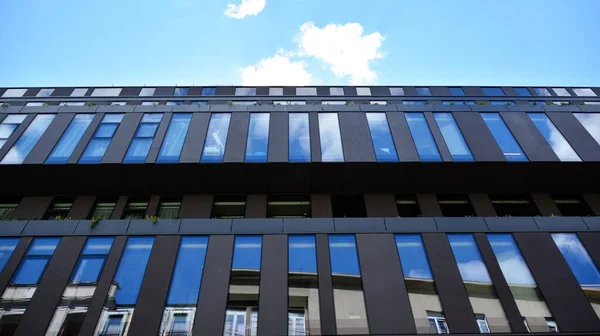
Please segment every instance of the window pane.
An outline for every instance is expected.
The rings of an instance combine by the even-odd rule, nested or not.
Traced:
[[[370,88],[366,87],[356,87],[357,95],[362,96],[369,96],[371,95],[371,91]]]
[[[528,161],[526,156],[501,117],[499,113],[481,113],[481,115],[488,128],[508,161]]]
[[[192,114],[174,114],[170,122],[170,124],[160,150],[157,162],[178,162],[189,127],[192,116]]]
[[[417,95],[422,96],[431,96],[431,92],[429,88],[423,87],[418,87],[417,89],[416,87]]]
[[[463,281],[481,282],[486,283],[491,283],[491,279],[489,275],[486,267],[482,259],[473,237],[471,234],[448,234],[448,238]]]
[[[10,150],[0,162],[2,164],[18,164],[22,163],[46,130],[55,117],[55,115],[37,115],[30,125],[27,128]]]
[[[283,88],[269,88],[269,95],[283,95]]]
[[[344,159],[340,132],[337,113],[318,113],[319,123],[319,129],[321,146],[322,162],[330,162],[343,161]]]
[[[366,115],[374,148],[377,161],[389,161],[396,162],[398,161],[398,157],[385,113],[367,113]]]
[[[147,156],[153,141],[153,138],[140,138],[132,140],[131,144],[123,161],[125,163],[141,163],[145,162]]]
[[[7,89],[2,95],[2,97],[13,97],[17,98],[18,97],[22,97],[27,90],[28,89]]]
[[[574,88],[573,90],[577,96],[596,96],[596,94],[589,88]]]
[[[423,113],[405,113],[405,115],[411,134],[416,146],[417,151],[422,162],[423,161],[441,161],[441,158],[438,149]]]
[[[450,94],[453,96],[465,96],[464,90],[462,88],[456,87],[451,87],[450,89],[449,87]]]
[[[182,237],[177,259],[171,282],[167,300],[167,304],[196,304],[198,298],[208,241],[208,237],[198,237],[189,236]]]
[[[238,96],[252,96],[256,95],[256,88],[236,88],[235,91],[235,95]]]
[[[270,115],[269,113],[251,113],[250,116],[248,136],[246,147],[245,162],[267,162]]]
[[[139,96],[153,96],[155,91],[155,88],[142,88],[140,92]]]
[[[433,280],[431,271],[428,260],[420,234],[400,234],[395,236],[396,243],[404,275],[405,278],[409,278]]]
[[[106,114],[103,118],[102,123],[120,123],[122,120],[124,116],[124,114],[114,114],[110,113],[112,114]]]
[[[110,139],[92,139],[83,154],[79,162],[82,163],[99,163],[103,157],[110,143]]]
[[[56,248],[60,241],[60,238],[35,238],[28,250],[27,253],[28,256],[35,255],[39,255],[52,256]]]
[[[216,88],[202,88],[201,91],[201,95],[206,96],[212,96],[216,94]]]
[[[569,92],[564,88],[553,88],[553,92],[554,91],[556,95],[561,96],[571,96]]]
[[[329,242],[332,274],[360,275],[360,271],[358,257],[354,235],[329,235]]]
[[[49,257],[44,257],[42,258],[27,258],[22,261],[20,266],[12,280],[12,284],[19,285],[34,285],[38,283],[49,261]]]
[[[580,285],[583,287],[590,287],[587,289],[591,289],[600,287],[600,273],[589,255],[575,234],[571,233],[553,233],[552,237],[572,271]]]
[[[574,115],[588,132],[600,145],[600,113],[574,113]]]
[[[317,273],[316,250],[316,243],[314,235],[291,235],[288,237],[289,243],[289,264],[288,262],[289,272],[306,273]]]
[[[92,96],[117,96],[120,94],[121,90],[121,88],[97,88],[99,89],[94,89],[94,90],[91,95]]]
[[[184,105],[184,101],[168,101],[164,104],[170,106],[175,106]]]
[[[84,96],[87,93],[88,89],[86,88],[77,88],[73,90],[73,92],[69,95],[72,97]]]
[[[189,91],[189,88],[175,88],[174,91],[174,96],[187,96]]]
[[[104,264],[105,258],[98,256],[82,256],[79,260],[71,279],[71,283],[96,283],[99,277]]]
[[[23,122],[26,117],[26,115],[24,114],[8,114],[2,121],[3,124],[9,124],[7,123],[14,124],[19,124]]]
[[[529,117],[554,151],[561,161],[582,161],[564,137],[550,120],[545,113],[528,113]]]
[[[537,96],[552,96],[549,91],[545,88],[533,88],[534,91]]]
[[[112,138],[114,135],[119,125],[115,123],[103,123],[101,124],[100,124],[94,136],[94,137],[99,138]]]
[[[19,125],[15,124],[0,124],[0,139],[8,139],[10,136]]]
[[[47,103],[42,102],[29,102],[24,106],[45,106],[43,105]]]
[[[84,133],[89,126],[94,116],[91,114],[78,114],[72,121],[47,159],[45,163],[66,163],[81,139]]]
[[[7,262],[19,241],[19,238],[0,238],[0,272],[2,271]]]
[[[531,96],[531,94],[527,88],[514,88],[515,92],[520,96]]]
[[[89,237],[87,241],[82,252],[83,255],[108,255],[112,246],[114,239],[113,237]]]
[[[501,88],[493,87],[489,87],[485,88],[481,88],[485,96],[504,96],[504,93],[502,89]]]
[[[231,115],[227,113],[217,113],[211,115],[211,117],[202,155],[201,162],[222,162],[226,143],[229,126]]]
[[[316,88],[308,87],[298,87],[300,88],[296,88],[296,95],[317,95],[317,91]]]
[[[261,256],[262,236],[236,236],[235,239],[234,252],[233,256],[232,269],[260,270],[261,260]]]
[[[333,88],[329,88],[330,92],[330,95],[334,96],[335,95],[339,95],[343,96],[344,94],[344,89],[340,87],[331,87]]]
[[[515,102],[513,101],[490,101],[491,106],[492,105],[499,106],[511,105],[515,105]]]
[[[150,254],[154,241],[154,237],[130,237],[128,240],[116,273],[114,280],[118,285],[115,295],[115,303],[119,305],[130,304],[135,304],[138,296]]]
[[[51,95],[54,91],[54,89],[40,89],[40,90],[36,95],[36,97],[47,97]]]
[[[114,210],[116,203],[114,202],[106,202],[102,203],[101,202],[97,203],[91,218],[108,219],[110,219]]]
[[[310,135],[309,130],[309,113],[289,113],[289,161],[294,162],[310,162],[311,160]]]
[[[459,129],[451,113],[433,113],[434,117],[439,127],[446,144],[454,161],[474,161],[473,157],[466,142]]]
[[[401,96],[405,95],[403,88],[398,87],[392,88],[394,87],[390,88],[389,87],[390,93],[393,96]]]

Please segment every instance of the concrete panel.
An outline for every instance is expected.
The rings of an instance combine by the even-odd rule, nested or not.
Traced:
[[[135,111],[136,105],[98,105],[97,110],[96,108],[96,113],[102,113],[100,112],[109,113],[131,113]]]
[[[146,163],[154,163],[158,155],[164,139],[170,123],[172,117],[172,113],[165,113],[161,121],[157,130],[149,151],[146,159]]]
[[[105,113],[96,113],[90,124],[84,133],[82,137],[77,145],[73,151],[67,163],[72,164],[77,163],[94,134],[102,119]]]
[[[60,106],[56,105],[52,106],[24,106],[20,111],[20,113],[36,113],[34,114],[43,113],[58,113]]]
[[[82,220],[87,219],[91,212],[95,202],[96,196],[77,196],[68,214],[68,217],[75,220]]]
[[[268,145],[268,162],[288,162],[289,132],[289,122],[288,113],[270,113],[270,121]]]
[[[200,160],[210,119],[210,114],[206,113],[194,113],[185,139],[180,158],[180,163],[198,163]]]
[[[129,234],[139,234],[143,235],[150,234],[178,233],[181,221],[182,220],[168,219],[159,219],[155,224],[150,220],[131,220],[127,232]]]
[[[25,164],[42,164],[55,146],[73,118],[75,114],[68,113],[63,114],[58,114],[52,122],[28,155],[23,162]]]
[[[425,112],[424,114],[434,139],[437,145],[441,157],[444,162],[451,162],[453,161],[444,139],[431,112]]]
[[[16,220],[12,221],[0,221],[0,236],[19,236],[23,230],[27,223],[27,221],[23,221]]]
[[[453,115],[476,161],[506,161],[506,159],[482,118],[478,113],[466,112],[452,112]]]
[[[119,196],[116,203],[115,207],[111,216],[111,219],[116,220],[121,219],[122,216],[127,205],[128,200],[128,196]]]
[[[422,216],[427,217],[443,217],[443,215],[439,203],[435,194],[420,194],[416,194],[417,201],[421,209]]]
[[[232,229],[232,233],[237,234],[260,234],[279,233],[283,232],[283,219],[233,219]]]
[[[600,244],[596,243],[600,240],[600,233],[594,232],[581,232],[577,234],[577,235],[597,267],[599,267],[600,263]]]
[[[318,122],[318,113],[314,112],[309,112],[309,128],[310,134],[311,150],[311,154],[312,162],[321,162],[321,151],[320,136]]]
[[[539,229],[533,218],[534,217],[485,217],[484,219],[488,227],[490,232],[520,232],[535,231],[539,231]]]
[[[18,126],[0,149],[0,158],[4,157],[12,147],[18,139],[24,132],[36,116],[32,114],[28,114],[22,123]],[[2,111],[8,109],[6,108],[4,109],[0,108],[1,113],[5,112],[8,113],[15,113],[19,111],[14,112]]]
[[[21,260],[26,253],[30,243],[33,239],[30,237],[25,237],[20,239],[17,245],[8,259],[3,269],[0,273],[0,291],[4,292],[5,288],[9,283],[12,278],[14,273],[17,269],[20,264]]]
[[[101,163],[121,163],[124,157],[132,139],[143,116],[141,113],[130,113],[125,115],[112,140],[106,151]]]
[[[468,195],[471,204],[477,216],[483,217],[487,216],[491,217],[495,217],[497,215],[493,206],[487,194],[483,193],[469,193]]]
[[[437,228],[434,219],[430,217],[416,217],[414,218],[385,218],[385,222],[387,231],[393,233],[407,233],[430,232],[436,232]]]
[[[501,112],[500,114],[525,153],[528,157],[530,161],[560,161],[539,131],[538,131],[525,112]]]
[[[245,216],[247,218],[266,218],[267,212],[267,199],[266,195],[247,195],[246,205]]]
[[[184,219],[191,218],[210,218],[212,209],[213,199],[213,195],[185,195],[183,197],[180,212],[180,217]]]
[[[269,290],[259,290],[259,305],[260,317],[258,321],[257,335],[286,335],[288,330],[288,242],[287,235],[267,235],[263,237],[262,248],[262,254],[260,277],[260,288]]]
[[[179,232],[183,234],[227,234],[231,233],[232,223],[232,219],[183,219],[179,228]]]
[[[587,231],[589,230],[587,226],[581,217],[534,217],[534,220],[538,226],[541,231],[567,232],[582,231]]]
[[[41,236],[44,235],[49,236],[53,236],[70,235],[74,233],[79,221],[75,220],[32,220],[28,222],[23,231],[23,235]]]
[[[136,105],[134,109],[134,112],[141,113],[164,113],[171,112],[173,108],[173,106],[169,105]]]
[[[333,215],[332,211],[331,196],[328,194],[311,194],[311,210],[313,218],[331,218]]]
[[[600,146],[575,117],[570,113],[549,112],[547,115],[577,153],[583,161],[600,161]]]
[[[489,230],[483,218],[481,217],[436,217],[435,220],[439,232],[485,232]]]
[[[149,217],[156,216],[158,212],[158,208],[160,203],[160,196],[154,195],[150,197],[147,208],[146,209],[146,213],[145,215]]]
[[[347,233],[370,232],[386,232],[385,224],[383,218],[334,218],[335,233]]]
[[[561,215],[560,211],[549,194],[545,193],[531,193],[532,200],[542,216],[559,216]]]
[[[477,112],[503,112],[508,111],[508,108],[504,105],[492,105],[488,104],[482,105],[477,104],[479,105],[470,105],[472,111]]]
[[[328,236],[325,234],[318,234],[316,237],[317,263],[318,275],[319,301],[321,324],[321,333],[324,335],[336,335],[336,321],[334,304],[332,280]]]
[[[223,162],[244,162],[249,122],[249,113],[233,113],[231,117],[230,125],[227,140]]]
[[[315,233],[335,233],[334,220],[331,218],[308,218],[306,219],[283,219],[283,232],[290,234]]]
[[[600,231],[600,217],[582,217],[583,220],[589,229],[589,230],[594,231]]]
[[[80,220],[74,233],[77,235],[122,235],[126,234],[129,224],[130,220],[102,220],[97,223],[94,227],[91,220]]]
[[[398,211],[396,205],[395,198],[393,194],[365,194],[364,197],[365,204],[367,215],[367,217],[398,217]]]
[[[400,112],[387,112],[387,117],[391,132],[398,155],[401,162],[420,162],[419,157],[404,114]]]
[[[41,219],[50,205],[52,201],[52,197],[48,196],[43,196],[39,197],[23,197],[19,203],[16,209],[14,214],[14,218],[18,220],[22,219],[29,220],[29,219],[34,220]]]

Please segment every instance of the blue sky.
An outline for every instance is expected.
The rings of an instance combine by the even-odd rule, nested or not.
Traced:
[[[600,0],[506,0],[502,1],[464,0],[370,0],[112,0],[92,1],[70,0],[0,0],[0,44],[3,50],[0,59],[0,86],[167,85],[286,85],[351,84],[439,85],[535,85],[600,86]],[[226,15],[227,5],[237,6]]]

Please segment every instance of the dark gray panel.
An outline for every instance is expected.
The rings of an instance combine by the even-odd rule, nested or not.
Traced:
[[[52,201],[52,197],[46,196],[40,197],[23,197],[19,203],[14,214],[14,218],[18,220],[21,219],[30,219],[34,220],[43,218],[44,215],[49,206]]]
[[[596,267],[600,267],[600,244],[597,242],[600,241],[600,233],[595,232],[593,233],[589,232],[585,233],[582,232],[577,234],[582,243],[592,259],[596,265]]]
[[[121,219],[122,216],[127,205],[128,200],[128,196],[119,196],[112,214],[111,219],[115,220],[116,219]]]
[[[150,220],[131,220],[127,232],[129,234],[154,234],[175,233],[179,232],[179,227],[182,220],[170,219],[159,219],[155,224]]]
[[[183,219],[179,228],[179,232],[183,234],[227,234],[231,233],[232,223],[232,219]]]
[[[582,218],[585,223],[589,229],[589,230],[594,231],[600,231],[600,217],[595,216],[593,217],[584,217]]]
[[[553,315],[559,327],[562,332],[571,332],[600,331],[600,322],[565,260],[548,233],[515,233],[514,237]]]
[[[423,112],[434,139],[438,147],[439,152],[443,161],[445,162],[449,162],[453,161],[444,139],[431,112]]]
[[[421,210],[422,216],[427,217],[443,217],[443,215],[439,203],[435,194],[416,194],[417,200]]]
[[[172,96],[174,92],[175,87],[158,87],[155,89],[154,96]]]
[[[90,214],[95,202],[95,196],[77,196],[68,214],[68,217],[75,220],[80,220],[87,219]]]
[[[62,114],[58,114],[52,122],[28,155],[23,162],[25,164],[39,164],[43,163],[54,147],[73,118],[75,114],[67,113]]]
[[[543,193],[531,193],[532,200],[542,216],[559,216],[561,215],[560,211],[549,194]]]
[[[74,89],[73,87],[63,87],[61,88],[55,88],[51,95],[49,96],[54,97],[65,97],[70,96]]]
[[[525,153],[528,157],[530,161],[560,161],[539,131],[538,131],[525,112],[501,112],[500,114]]]
[[[121,163],[139,124],[143,116],[143,113],[130,113],[125,115],[110,144],[107,149],[105,154],[101,162],[104,163]]]
[[[320,232],[325,233],[335,233],[334,222],[332,218],[311,218],[309,219],[283,219],[283,232],[291,234],[294,233],[316,233]]]
[[[93,335],[97,324],[102,312],[104,305],[113,282],[113,278],[117,268],[126,243],[127,238],[124,236],[117,236],[114,241],[111,249],[104,266],[102,273],[99,278],[98,284],[89,305],[87,313],[84,320],[80,331],[80,335]]]
[[[331,196],[328,194],[311,194],[311,206],[312,218],[330,218],[333,216],[332,211]]]
[[[122,235],[126,234],[129,224],[130,220],[100,220],[97,224],[93,225],[91,220],[80,220],[74,233],[77,235]]]
[[[398,212],[395,200],[394,195],[390,194],[365,194],[364,197],[365,204],[367,215],[367,217],[398,217]]]
[[[38,93],[40,89],[38,88],[29,88],[23,95],[23,97],[35,97],[37,93]]]
[[[389,87],[385,86],[375,86],[371,87],[371,92],[372,96],[390,96],[390,94]]]
[[[221,86],[220,87],[216,87],[216,95],[227,95],[231,96],[235,95],[235,87],[229,86],[225,87]]]
[[[210,119],[210,113],[194,113],[185,139],[180,158],[180,163],[198,163],[200,159]]]
[[[600,146],[581,124],[573,115],[572,113],[548,112],[547,115],[577,153],[583,161],[600,161]]]
[[[245,157],[246,143],[248,133],[249,119],[249,113],[232,113],[227,140],[223,162],[244,162]]]
[[[148,263],[135,308],[135,313],[132,318],[128,335],[134,336],[139,335],[157,335],[159,331],[162,319],[163,309],[166,299],[173,270],[176,260],[180,240],[180,236],[158,236],[155,241]]]
[[[270,123],[268,145],[268,162],[288,162],[289,132],[289,117],[288,113],[270,113]]]
[[[324,335],[336,335],[336,321],[334,304],[333,291],[328,236],[325,234],[317,234],[316,236],[318,279],[320,316],[321,320],[321,333]]]
[[[124,89],[123,87],[120,93],[119,96],[139,96],[141,89],[140,87],[125,87]]]
[[[368,320],[370,334],[416,334],[416,328],[407,292],[403,274],[400,264],[394,238],[392,234],[358,234],[356,237]]]
[[[146,163],[153,163],[155,162],[162,144],[168,128],[172,117],[172,113],[165,113],[160,123],[154,138],[150,149],[147,156]]]
[[[32,220],[28,222],[23,231],[23,235],[33,235],[37,236],[44,235],[53,236],[70,235],[74,233],[79,221],[75,220]]]
[[[439,233],[423,233],[423,240],[443,310],[450,330],[454,333],[479,333],[479,328],[475,320],[475,315],[471,305],[449,243],[445,234]]]
[[[309,115],[309,126],[310,134],[311,150],[311,154],[312,162],[321,162],[321,149],[319,129],[318,122],[318,113],[312,111]]]
[[[82,137],[77,145],[73,151],[67,163],[72,164],[77,163],[80,157],[83,153],[89,142],[93,136],[98,126],[101,122],[104,115],[104,113],[96,113],[90,124],[84,133]]]
[[[245,218],[266,218],[267,212],[267,199],[266,195],[248,195],[246,202],[246,207]]]
[[[403,86],[404,90],[405,96],[417,96],[416,88],[413,86]]]
[[[262,250],[262,254],[260,277],[260,288],[269,290],[259,290],[259,305],[260,317],[258,321],[258,335],[286,335],[288,327],[288,250],[287,235],[266,235],[263,237]]]
[[[481,217],[436,217],[435,220],[439,232],[485,232],[489,230],[483,218]]]
[[[190,87],[189,90],[188,95],[191,96],[197,95],[201,95],[201,91],[202,87],[192,86],[194,87]]]
[[[465,112],[452,112],[454,117],[476,161],[506,161],[506,159],[479,113]]]
[[[37,288],[14,334],[16,336],[44,335],[45,332],[54,314],[54,312],[61,298],[62,294],[85,242],[86,237],[64,237],[59,244],[43,275]]]
[[[36,116],[30,113],[19,126],[15,130],[7,140],[0,150],[0,158],[3,158],[15,143],[18,139],[24,132]]]
[[[497,215],[493,206],[487,194],[483,193],[469,193],[468,195],[471,204],[477,216],[483,217],[488,216],[493,217]]]
[[[160,203],[160,196],[154,195],[150,197],[147,208],[146,209],[146,213],[145,215],[149,217],[156,216],[158,212],[158,208]]]
[[[405,162],[419,162],[419,157],[405,118],[404,113],[400,112],[390,112],[386,113],[391,132],[400,161]]]
[[[185,195],[183,197],[180,212],[180,217],[185,219],[188,218],[210,218],[212,209],[213,199],[213,195]]]
[[[19,236],[23,230],[27,223],[27,221],[23,221],[14,220],[10,221],[0,221],[0,236]]]
[[[10,256],[5,265],[3,269],[0,273],[0,291],[4,292],[5,288],[9,283],[14,273],[17,269],[20,263],[22,258],[26,253],[30,243],[33,239],[30,237],[25,237],[20,239],[17,245]]]
[[[467,87],[463,87],[463,91],[464,91],[466,96],[484,96],[483,92],[480,87],[475,87],[469,86]]]
[[[388,232],[396,233],[419,232],[436,232],[437,228],[434,219],[430,217],[418,217],[413,218],[385,218],[386,228]]]
[[[348,112],[346,113],[338,113],[339,123],[341,135],[344,158],[344,162],[375,162],[375,156],[365,113],[359,112]]]
[[[232,229],[232,233],[237,234],[252,234],[283,233],[283,219],[266,219],[262,218],[260,219],[233,219]]]
[[[269,87],[257,87],[256,90],[256,95],[259,96],[268,96],[269,94]]]
[[[448,88],[449,87],[443,87],[433,86],[435,87],[430,87],[430,90],[433,96],[450,96],[450,92]]]
[[[582,195],[585,200],[585,201],[592,210],[596,216],[600,216],[600,194],[595,194],[585,193]]]
[[[535,231],[539,231],[539,229],[532,217],[485,217],[484,219],[491,233],[492,232],[512,232]]]
[[[585,223],[581,217],[534,217],[535,222],[541,231],[555,231],[562,232],[569,231],[567,232],[580,231],[587,231],[589,230]]]
[[[193,333],[194,336],[212,335],[222,335],[225,321],[225,313],[227,304],[231,265],[233,251],[234,235],[226,235],[218,236],[212,235],[209,240],[198,303],[194,322]]]
[[[369,232],[386,232],[385,224],[383,218],[334,218],[335,232],[338,233],[346,233]]]

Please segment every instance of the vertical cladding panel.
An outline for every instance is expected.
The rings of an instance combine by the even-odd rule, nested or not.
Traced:
[[[317,218],[329,218],[333,217],[332,209],[331,196],[328,194],[312,194],[311,197],[311,208],[312,216],[310,217]]]
[[[398,217],[398,212],[395,200],[394,195],[390,194],[365,194],[364,197],[365,204],[367,215],[367,217]]]
[[[479,113],[467,112],[452,112],[453,115],[476,161],[506,161],[506,159]]]
[[[23,162],[25,164],[42,164],[55,146],[73,118],[75,114],[67,113],[58,114],[52,122],[28,155]]]
[[[581,124],[572,113],[556,112],[548,112],[547,115],[562,134],[581,158],[584,161],[600,161],[600,146]]]
[[[600,332],[600,321],[591,306],[561,253],[555,244],[549,233],[513,233],[515,239],[556,321],[562,332]]]
[[[593,194],[587,193],[582,195],[585,201],[594,213],[596,216],[600,216],[600,194]]]
[[[139,96],[141,89],[140,87],[125,87],[124,89],[123,87],[120,93],[119,96]]]
[[[449,91],[448,87],[440,87],[436,86],[434,87],[430,87],[430,89],[432,93],[433,96],[449,96],[451,95]]]
[[[61,88],[55,88],[50,97],[63,97],[70,96],[70,95],[73,91],[76,88],[72,87],[63,87]]]
[[[330,94],[329,87],[319,86],[315,89],[317,89],[317,95],[320,96],[330,96]]]
[[[183,219],[201,218],[208,219],[211,215],[213,199],[213,195],[185,195],[183,197],[180,212],[180,217]]]
[[[10,281],[15,271],[16,271],[32,240],[32,237],[25,237],[20,239],[17,245],[13,251],[10,257],[7,261],[1,273],[0,271],[0,291],[3,292]]]
[[[155,89],[154,96],[172,96],[174,92],[175,87],[158,87]]]
[[[600,267],[600,244],[597,243],[600,241],[600,232],[578,232],[578,236],[582,243],[597,267]]]
[[[52,201],[52,197],[48,196],[43,196],[41,197],[23,197],[19,203],[14,214],[14,218],[19,219],[31,220],[42,219],[46,211],[50,205]]]
[[[68,217],[74,220],[80,220],[87,219],[91,213],[96,197],[94,196],[77,196],[68,214]]]
[[[288,162],[289,132],[289,117],[288,113],[270,113],[270,121],[268,145],[268,162]]]
[[[477,216],[482,217],[496,217],[497,214],[487,194],[483,193],[469,193],[469,199]]]
[[[421,211],[423,217],[442,217],[443,215],[439,203],[435,194],[416,194],[418,204],[419,204]]]
[[[221,87],[216,87],[216,95],[227,95],[231,96],[235,95],[235,87],[231,86],[230,87],[226,87],[220,86]]]
[[[160,148],[162,144],[168,128],[172,117],[172,113],[165,113],[162,118],[154,138],[147,156],[146,163],[154,163],[159,153]]]
[[[0,150],[0,159],[2,159],[8,152],[18,139],[25,131],[31,122],[32,122],[36,115],[34,114],[28,114],[22,123],[15,130],[7,140],[3,147]]]
[[[357,94],[357,92],[356,87],[352,86],[345,86],[343,87],[344,91],[344,95],[347,96],[356,96]],[[373,89],[371,89],[372,93],[372,95],[376,95],[373,91]]]
[[[336,335],[336,321],[334,304],[330,257],[328,236],[325,234],[317,234],[316,242],[317,252],[318,285],[319,293],[319,301],[321,325],[321,331],[323,335]]]
[[[493,251],[491,246],[484,233],[475,233],[474,236],[491,279],[498,297],[504,309],[504,311],[509,322],[512,332],[526,333],[527,329],[523,322],[523,319],[508,284],[503,275],[502,271]]]
[[[87,237],[63,237],[50,261],[28,306],[15,332],[15,336],[43,335],[50,322],[74,267],[85,242]]]
[[[466,96],[484,96],[483,92],[480,87],[477,87],[469,86],[467,87],[463,87],[463,91],[464,91]]]
[[[500,112],[500,113],[506,124],[521,147],[528,157],[530,161],[560,161],[546,141],[542,135],[531,121],[525,112]]]
[[[368,319],[370,332],[374,334],[416,334],[416,329],[403,275],[398,256],[393,234],[357,234],[357,244]]]
[[[143,115],[142,113],[127,113],[124,117],[104,155],[101,163],[121,163],[139,124]]]
[[[309,128],[310,134],[311,150],[311,154],[312,162],[321,162],[321,149],[320,136],[318,122],[318,113],[312,111],[309,115]]]
[[[153,195],[152,197],[151,195],[149,202],[148,201],[148,206],[146,210],[146,216],[150,217],[152,216],[156,216],[158,212],[158,209],[160,201],[160,196]]]
[[[81,327],[80,335],[92,335],[94,332],[97,324],[100,317],[107,297],[111,286],[112,286],[114,275],[116,271],[123,251],[126,243],[127,237],[123,236],[117,236],[114,241],[101,274],[99,278],[97,286],[89,305],[87,313]]]
[[[531,193],[531,197],[533,202],[538,209],[542,216],[560,216],[561,212],[560,211],[549,194],[543,193]]]
[[[375,156],[366,116],[363,112],[346,112],[338,114],[344,157],[344,162],[375,162]]]
[[[263,239],[260,281],[260,286],[263,290],[259,290],[259,307],[260,317],[258,320],[258,335],[286,335],[288,326],[288,248],[287,235],[265,235]]]
[[[187,135],[185,139],[180,158],[180,163],[198,163],[200,160],[207,131],[210,118],[210,113],[194,113],[191,120]]]
[[[73,151],[67,163],[72,164],[77,163],[80,157],[83,153],[89,142],[93,136],[97,128],[101,122],[104,115],[104,113],[96,113],[90,124],[84,133],[82,137],[77,145]]]
[[[445,316],[447,320],[449,328],[453,333],[479,333],[479,328],[475,320],[475,315],[467,294],[451,248],[445,234],[439,233],[422,233],[425,248],[427,252],[433,275]]]
[[[193,336],[212,335],[222,335],[223,333],[228,295],[231,265],[233,252],[234,235],[214,235],[210,237],[205,261],[205,265],[202,278],[198,304],[194,321]]]
[[[243,112],[238,112],[236,113],[232,113],[223,161],[226,162],[244,162],[245,156],[246,142],[248,133],[249,119],[249,113]]]
[[[163,308],[165,303],[174,266],[177,257],[180,239],[180,236],[169,236],[163,235],[156,238],[141,287],[135,311],[131,323],[128,335],[134,336],[157,335],[159,331],[163,313]]]
[[[445,162],[449,162],[453,161],[450,153],[443,138],[443,137],[431,112],[424,112],[425,117],[434,139],[436,143],[443,161]]]
[[[266,195],[248,195],[246,203],[246,209],[245,218],[266,218],[267,212],[267,199]]]
[[[419,157],[405,118],[404,113],[400,112],[387,112],[386,114],[394,142],[400,161],[405,162],[419,162]]]
[[[24,93],[23,97],[35,97],[36,95],[40,90],[39,88],[30,88]]]
[[[259,96],[268,96],[269,94],[269,87],[257,87],[256,90],[256,95]]]
[[[403,86],[404,90],[405,96],[417,96],[416,88],[413,86]]]
[[[128,200],[128,196],[119,196],[112,214],[110,219],[121,219],[122,216],[127,205]]]

